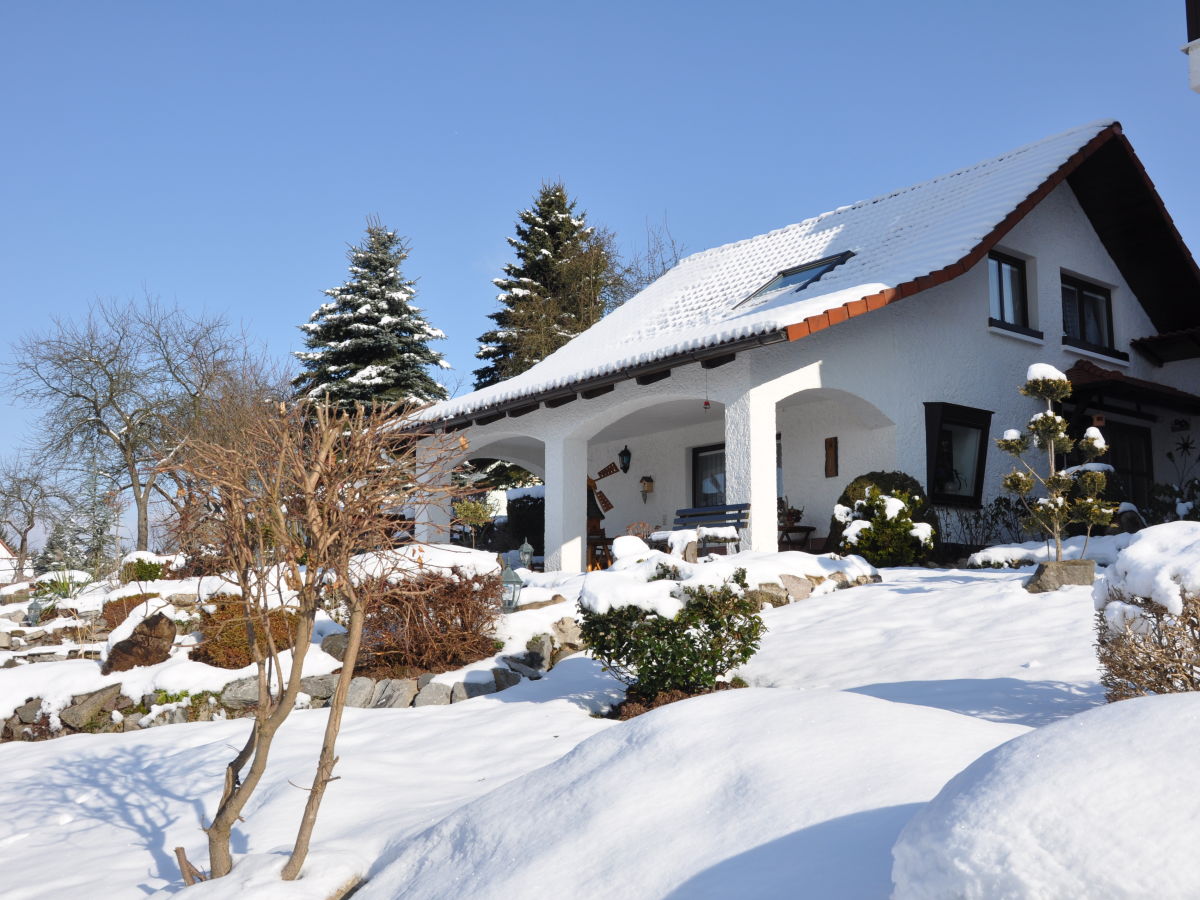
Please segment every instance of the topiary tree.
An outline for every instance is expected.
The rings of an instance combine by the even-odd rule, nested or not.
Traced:
[[[922,562],[933,548],[934,529],[927,523],[913,521],[911,510],[918,503],[904,491],[897,491],[895,495],[883,494],[872,484],[865,499],[855,500],[853,508],[842,505],[835,506],[834,517],[845,527],[839,549],[843,552],[859,554],[876,567],[913,565]]]
[[[744,568],[736,571],[732,581],[717,587],[682,587],[686,600],[683,608],[670,618],[634,605],[614,607],[599,613],[582,603],[581,633],[593,656],[620,681],[633,687],[630,693],[649,700],[665,690],[698,693],[711,690],[720,676],[748,661],[757,650],[764,628],[755,603],[743,595],[747,585]]]
[[[1028,368],[1026,381],[1019,393],[1044,401],[1047,408],[1032,415],[1024,432],[1009,428],[996,442],[998,447],[1015,458],[1020,465],[1003,478],[1003,487],[1021,501],[1027,513],[1026,528],[1052,537],[1055,545],[1055,561],[1063,561],[1062,542],[1069,522],[1084,525],[1089,538],[1093,527],[1106,527],[1112,521],[1112,509],[1104,505],[1103,496],[1107,482],[1105,471],[1111,467],[1093,461],[1108,449],[1098,428],[1089,427],[1081,440],[1075,441],[1067,433],[1067,421],[1055,412],[1053,405],[1071,395],[1073,387],[1065,374],[1048,364],[1034,364]],[[1057,459],[1075,449],[1085,460],[1084,464],[1060,470]],[[1046,472],[1044,476],[1023,457],[1032,448],[1045,454]],[[1035,499],[1030,497],[1039,486],[1044,496]]]

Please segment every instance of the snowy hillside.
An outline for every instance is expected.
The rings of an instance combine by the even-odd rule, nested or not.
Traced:
[[[355,876],[368,876],[357,897],[489,898],[552,889],[577,897],[782,897],[803,882],[823,897],[884,897],[891,891],[892,845],[902,830],[954,776],[995,746],[1103,703],[1093,649],[1091,590],[1083,587],[1033,596],[1020,588],[1029,571],[883,570],[884,583],[846,589],[764,612],[768,630],[761,651],[742,673],[754,687],[676,703],[622,724],[593,715],[621,697],[620,686],[583,655],[562,660],[545,678],[450,706],[346,711],[338,779],[329,789],[303,880],[286,885],[276,880],[294,833],[312,767],[327,711],[297,710],[284,727],[264,783],[233,838],[238,862],[231,877],[185,889],[196,898],[323,898]],[[0,801],[12,812],[0,825],[6,899],[98,895],[134,898],[183,888],[172,850],[179,845],[203,868],[207,856],[202,826],[215,807],[222,771],[250,724],[236,720],[0,746]],[[1108,806],[1128,805],[1146,785],[1117,780],[1108,787]],[[1182,727],[1193,742],[1200,734],[1194,717]],[[1086,795],[1071,816],[1087,821]]]

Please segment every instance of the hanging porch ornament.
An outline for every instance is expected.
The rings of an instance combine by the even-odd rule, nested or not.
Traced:
[[[708,396],[708,370],[704,369],[705,379],[705,398],[703,402],[703,409],[706,413],[710,410],[711,406]]]

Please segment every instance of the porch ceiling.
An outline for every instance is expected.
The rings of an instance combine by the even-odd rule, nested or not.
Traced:
[[[702,399],[683,399],[667,401],[637,410],[600,430],[590,440],[594,442],[602,442],[624,440],[649,433],[694,425],[709,421],[723,420],[724,406],[716,401],[710,401],[710,410],[704,411]]]

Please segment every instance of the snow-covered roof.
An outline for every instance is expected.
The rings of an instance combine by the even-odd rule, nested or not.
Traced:
[[[529,370],[497,384],[435,405],[429,412],[436,419],[454,419],[659,361],[741,340],[788,331],[793,339],[891,302],[965,271],[961,263],[1001,227],[1029,211],[1022,206],[1084,150],[1119,132],[1120,126],[1108,119],[1081,126],[943,176],[869,200],[858,202],[765,234],[691,255],[625,304]],[[854,255],[802,290],[785,288],[747,299],[781,271],[849,251]],[[941,274],[928,284],[919,280]]]

